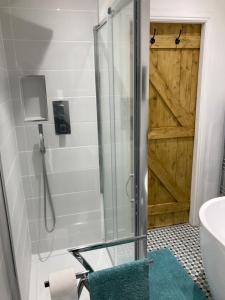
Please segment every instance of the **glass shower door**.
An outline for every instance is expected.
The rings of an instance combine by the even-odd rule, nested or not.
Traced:
[[[114,13],[112,10],[111,19],[113,36],[112,41],[113,69],[113,81],[114,121],[115,151],[116,160],[115,164],[116,180],[117,204],[118,238],[122,238],[128,236],[134,235],[134,173],[133,167],[134,153],[134,131],[133,127],[134,97],[134,55],[133,51],[134,47],[134,38],[133,34],[134,18],[133,14],[134,6],[134,1],[129,1],[125,6],[116,8],[118,9]]]
[[[113,145],[114,135],[112,118],[113,120],[112,109],[111,111],[112,103],[110,93],[111,89],[110,84],[110,79],[109,64],[111,45],[109,39],[109,29],[108,24],[105,26],[101,26],[98,31],[95,32],[95,40],[97,39],[96,49],[95,50],[97,55],[95,59],[97,67],[96,70],[96,83],[97,99],[98,129],[99,151],[100,179],[101,198],[104,211],[104,222],[105,240],[108,241],[116,238],[117,228],[117,223],[116,216],[117,216],[115,196],[115,150]]]
[[[135,213],[134,198],[134,167],[133,163],[134,147],[133,113],[134,109],[134,55],[133,51],[134,47],[134,38],[133,34],[134,18],[134,1],[129,1],[122,7],[119,1],[112,9],[109,19],[109,23],[111,27],[112,37],[112,70],[113,78],[112,82],[114,117],[113,121],[114,125],[114,133],[116,188],[116,205],[117,225],[117,237],[122,238],[130,236],[134,236],[134,217]],[[117,264],[133,260],[134,258],[134,243],[118,246],[114,251],[114,255],[115,263]]]
[[[108,16],[103,22],[94,28],[95,38],[96,87],[97,95],[98,121],[100,164],[101,192],[104,211],[105,235],[106,241],[139,235],[145,233],[145,229],[141,231],[139,227],[138,219],[140,211],[141,199],[139,194],[137,193],[139,176],[140,142],[140,133],[137,131],[141,130],[139,119],[140,115],[139,105],[141,105],[139,96],[137,92],[137,49],[140,45],[137,45],[138,30],[140,29],[140,21],[137,17],[140,12],[140,1],[124,1],[120,0],[115,2],[108,10]],[[128,244],[130,245],[118,246],[113,249],[109,249],[113,263],[118,264],[128,260],[133,260],[136,255],[135,244]],[[146,202],[142,202],[143,221],[145,222]]]

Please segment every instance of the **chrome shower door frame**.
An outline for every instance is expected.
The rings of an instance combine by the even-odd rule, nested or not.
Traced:
[[[134,0],[135,9],[134,10],[134,20],[136,20],[136,24],[134,34],[135,41],[134,43],[135,47],[134,52],[135,59],[134,60],[134,72],[135,76],[134,91],[135,98],[134,117],[134,143],[135,147],[134,152],[134,171],[135,193],[135,236],[146,235],[146,239],[137,241],[135,249],[135,258],[138,259],[145,257],[147,250],[147,215],[148,211],[147,206],[147,192],[148,164],[147,160],[148,128],[148,123],[149,87],[149,34],[150,12],[150,0]]]
[[[129,3],[133,2],[134,12],[134,46],[133,50],[134,56],[134,80],[133,84],[134,108],[133,134],[134,138],[133,164],[134,168],[134,203],[135,207],[134,212],[134,218],[135,222],[134,227],[134,233],[135,237],[146,236],[146,238],[138,239],[135,243],[135,259],[139,259],[146,256],[147,248],[147,163],[147,143],[148,121],[148,108],[149,86],[149,31],[150,9],[150,0],[127,0],[125,1],[117,1],[108,8],[108,13],[110,14],[112,10],[114,14]],[[102,161],[102,155],[101,151],[102,147],[101,140],[101,119],[100,106],[99,83],[99,63],[98,50],[97,31],[107,24],[108,19],[105,19],[94,28],[95,65],[96,96],[98,121],[99,162],[100,166],[100,188],[102,192],[102,173],[101,169]]]

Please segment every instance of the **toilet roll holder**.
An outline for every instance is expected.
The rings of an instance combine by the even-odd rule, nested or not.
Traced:
[[[81,253],[89,252],[90,251],[102,249],[126,244],[134,242],[137,242],[144,239],[147,240],[147,235],[141,235],[139,236],[126,238],[124,239],[120,239],[103,243],[92,244],[90,245],[77,248],[72,248],[67,250],[68,252],[74,256],[85,269],[85,271],[81,272],[75,274],[77,280],[79,280],[78,287],[77,286],[78,294],[78,299],[80,299],[81,294],[84,287],[89,291],[88,276],[89,274],[94,272],[94,270],[88,262],[83,256]],[[49,281],[45,281],[44,284],[45,288],[49,287],[50,286]]]
[[[78,292],[78,299],[80,298],[82,291],[84,287],[89,291],[88,282],[88,277],[89,271],[84,271],[82,272],[76,273],[75,275],[77,280],[80,280],[77,288]],[[45,288],[50,287],[50,285],[49,281],[45,281],[44,284]]]

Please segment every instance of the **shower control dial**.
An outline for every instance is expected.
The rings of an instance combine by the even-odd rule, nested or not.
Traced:
[[[55,127],[55,132],[57,135],[70,134],[71,134],[70,118],[69,111],[69,105],[68,101],[53,101],[53,108]]]

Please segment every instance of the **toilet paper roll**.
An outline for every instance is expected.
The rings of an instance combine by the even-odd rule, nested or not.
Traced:
[[[75,274],[75,270],[71,268],[72,269],[67,269],[60,271],[52,273],[49,276],[50,291],[51,299],[54,300],[78,300],[77,285],[76,277]]]

